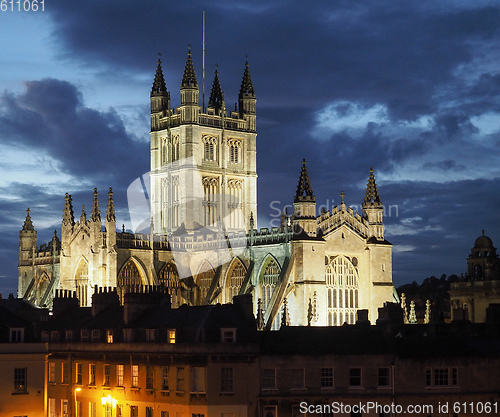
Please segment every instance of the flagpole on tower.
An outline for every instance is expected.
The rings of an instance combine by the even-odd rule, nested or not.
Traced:
[[[202,35],[202,108],[203,114],[205,111],[205,11],[203,11],[203,15],[202,30],[203,34]]]

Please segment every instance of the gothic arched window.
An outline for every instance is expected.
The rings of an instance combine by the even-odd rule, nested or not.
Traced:
[[[205,303],[206,299],[214,277],[215,276],[215,272],[210,264],[206,260],[200,269],[200,271],[197,275],[195,280],[197,287],[196,298],[195,302],[197,305],[201,305]]]
[[[241,141],[239,140],[234,140],[234,139],[228,141],[229,151],[229,162],[235,164],[237,164],[241,162],[240,158],[241,148]]]
[[[226,302],[232,302],[234,296],[238,295],[246,275],[246,270],[244,266],[238,258],[234,263],[231,269],[226,282]]]
[[[216,161],[217,159],[217,138],[212,136],[203,136],[204,152],[204,160],[207,161]]]
[[[88,274],[88,264],[85,259],[81,259],[78,266],[75,276],[75,284],[77,296],[79,300],[80,306],[90,306],[89,291],[90,286]]]
[[[217,221],[217,213],[219,190],[219,182],[218,178],[214,177],[204,177],[202,181],[204,190],[204,198],[203,202],[204,210],[204,218],[205,226],[209,226],[214,225]]]
[[[355,323],[356,312],[359,307],[358,305],[359,283],[357,271],[349,259],[344,256],[337,256],[326,266],[327,309],[328,325],[342,325],[344,321],[351,325]]]
[[[182,294],[185,288],[181,281],[176,267],[173,262],[169,262],[168,264],[164,266],[160,272],[159,277],[159,281],[161,285],[163,285],[171,297],[171,308],[177,308],[184,303],[184,299]]]
[[[269,258],[265,267],[262,274],[260,281],[260,290],[262,302],[262,308],[264,315],[268,309],[272,307],[270,303],[275,289],[278,283],[281,270],[277,262],[273,258]],[[281,310],[279,310],[274,320],[273,319],[272,329],[275,330],[279,329],[280,324],[281,320]]]
[[[175,135],[177,136],[173,136],[172,141],[172,162],[179,160],[180,156],[180,151],[179,136]]]
[[[117,281],[117,285],[121,299],[121,302],[123,302],[123,295],[133,287],[140,286],[145,282],[137,264],[133,259],[129,259],[125,265],[121,270],[118,276]]]
[[[230,179],[232,180],[228,180],[228,186],[229,200],[227,204],[228,208],[227,215],[225,219],[226,226],[233,229],[244,229],[243,208],[243,185],[241,180]]]

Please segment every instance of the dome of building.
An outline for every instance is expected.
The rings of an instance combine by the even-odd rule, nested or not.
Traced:
[[[482,235],[478,237],[475,241],[474,246],[474,248],[481,249],[486,249],[493,248],[493,243],[491,239],[487,236],[484,234],[484,230],[483,229],[482,234]]]

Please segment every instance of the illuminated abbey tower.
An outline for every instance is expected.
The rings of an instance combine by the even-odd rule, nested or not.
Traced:
[[[260,328],[278,328],[282,325],[332,326],[355,322],[357,309],[369,309],[369,320],[376,321],[379,306],[393,299],[392,266],[392,245],[384,239],[383,208],[373,170],[369,172],[365,195],[360,213],[347,206],[343,192],[340,204],[329,211],[316,212],[316,199],[305,161],[297,161],[299,180],[293,202],[294,214],[283,213],[280,227],[257,229],[256,115],[256,98],[248,61],[244,67],[238,102],[233,110],[227,108],[219,77],[216,70],[206,110],[199,104],[199,89],[191,54],[189,52],[180,86],[180,106],[173,107],[159,60],[151,93],[151,129],[150,218],[145,218],[142,233],[117,231],[112,190],[108,190],[105,215],[101,216],[98,191],[94,189],[89,219],[83,208],[79,220],[75,220],[71,195],[65,197],[60,240],[56,233],[50,243],[38,247],[35,226],[37,214],[28,212],[20,234],[18,295],[40,305],[51,305],[56,289],[75,291],[81,305],[89,305],[96,286],[116,287],[120,296],[132,288],[161,285],[171,294],[172,306],[228,303],[237,294],[253,294],[254,314]]]

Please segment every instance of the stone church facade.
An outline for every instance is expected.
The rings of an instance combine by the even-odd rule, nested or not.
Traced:
[[[96,287],[116,287],[121,296],[128,291],[148,291],[151,286],[161,286],[170,293],[173,308],[183,304],[200,305],[231,302],[234,295],[249,293],[253,295],[255,315],[261,328],[279,328],[280,324],[329,326],[355,322],[357,309],[369,309],[369,320],[375,322],[379,308],[387,301],[393,301],[392,264],[392,245],[384,239],[383,208],[372,169],[369,175],[361,214],[344,204],[344,194],[340,205],[316,215],[316,203],[305,160],[302,164],[292,215],[282,213],[281,226],[257,230],[254,219],[257,213],[256,132],[256,98],[247,61],[235,110],[228,112],[216,70],[207,109],[199,105],[199,89],[192,60],[189,52],[181,85],[180,107],[172,108],[159,60],[151,94],[151,132],[150,217],[146,233],[132,233],[117,231],[112,189],[108,191],[104,220],[101,216],[99,194],[95,188],[89,219],[83,208],[79,220],[75,220],[71,195],[66,193],[60,240],[55,232],[51,242],[37,247],[37,236],[29,209],[20,234],[18,296],[41,306],[50,306],[56,289],[76,292],[80,305],[89,306]]]

